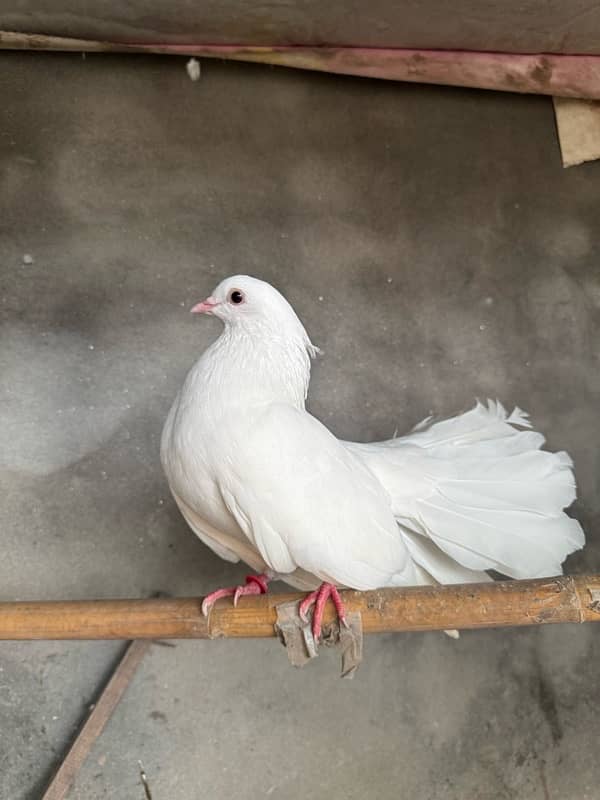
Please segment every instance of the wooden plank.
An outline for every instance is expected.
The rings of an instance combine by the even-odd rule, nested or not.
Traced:
[[[144,52],[228,59],[382,79],[467,87],[578,98],[600,99],[600,56],[578,56],[520,55],[492,53],[345,48],[202,46],[158,44],[146,45],[58,38],[0,31],[0,49],[27,49],[81,52]]]
[[[152,642],[148,641],[135,641],[130,643],[122,658],[70,748],[64,760],[58,769],[43,795],[41,800],[64,800],[76,776],[88,755],[94,743],[100,735],[133,677]]]
[[[343,0],[265,0],[251,3],[244,0],[134,0],[125,3],[103,0],[22,0],[18,3],[4,4],[0,12],[0,29],[80,38],[114,40],[125,42],[145,42],[253,45],[316,45],[495,51],[500,52],[598,54],[600,50],[600,5],[584,0],[457,0],[453,3],[436,0],[375,0],[349,5]]]
[[[523,581],[508,581],[455,586],[417,587],[402,589],[384,589],[367,592],[345,591],[343,596],[348,612],[361,612],[364,633],[485,628],[572,622],[600,622],[600,575],[595,575]],[[258,638],[275,636],[276,605],[300,599],[299,593],[243,598],[235,610],[228,600],[218,602],[207,620],[201,613],[201,598],[112,600],[53,602],[26,602],[0,603],[0,640],[56,639],[95,639]],[[325,623],[330,624],[335,618],[333,606],[328,602],[325,613]]]

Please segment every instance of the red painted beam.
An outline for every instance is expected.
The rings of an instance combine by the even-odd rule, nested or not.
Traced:
[[[335,47],[270,46],[260,47],[248,46],[148,44],[92,41],[30,34],[0,32],[0,49],[25,49],[88,52],[144,52],[236,60],[380,79],[458,86],[524,93],[593,99],[600,99],[600,55],[570,55],[490,53],[486,52]]]

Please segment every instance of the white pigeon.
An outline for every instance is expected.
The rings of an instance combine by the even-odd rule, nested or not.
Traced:
[[[241,559],[260,574],[247,577],[247,586],[218,590],[205,598],[205,614],[219,597],[264,593],[269,579],[276,577],[299,589],[312,591],[300,608],[303,617],[313,603],[313,634],[319,638],[323,605],[331,597],[343,622],[345,612],[336,588],[367,590],[381,587],[490,581],[487,569],[518,579],[560,575],[565,557],[585,544],[580,524],[562,511],[575,499],[575,484],[570,456],[541,450],[545,437],[531,430],[527,414],[517,408],[508,416],[500,402],[477,403],[473,410],[441,422],[424,421],[407,435],[382,442],[364,444],[341,441],[305,409],[311,358],[317,351],[292,307],[272,285],[241,274],[222,281],[211,296],[191,310],[220,317],[225,330],[192,367],[169,413],[162,435],[161,459],[173,495],[190,528],[219,556],[234,563]]]

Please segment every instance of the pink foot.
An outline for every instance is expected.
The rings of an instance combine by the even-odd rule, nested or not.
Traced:
[[[268,591],[268,585],[270,578],[268,575],[263,574],[259,575],[250,575],[246,576],[246,585],[239,585],[236,587],[231,587],[219,589],[207,595],[202,602],[202,612],[204,616],[208,616],[209,612],[217,601],[222,598],[233,596],[233,605],[236,606],[240,597],[246,595],[259,595]]]
[[[314,604],[314,608],[312,618],[312,629],[313,637],[317,642],[321,636],[322,628],[322,622],[325,604],[329,598],[333,601],[340,623],[347,627],[348,625],[345,614],[345,606],[335,585],[324,581],[319,588],[311,593],[300,603],[299,610],[299,615],[303,622],[308,623],[307,613],[310,607]]]

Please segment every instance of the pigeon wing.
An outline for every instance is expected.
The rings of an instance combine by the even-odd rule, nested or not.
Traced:
[[[230,451],[220,464],[218,483],[224,501],[246,535],[273,571],[285,574],[301,568],[325,580],[358,589],[375,588],[389,583],[393,576],[411,567],[412,562],[392,514],[389,497],[375,476],[319,422],[305,411],[283,404],[271,404],[253,413],[230,429]]]

